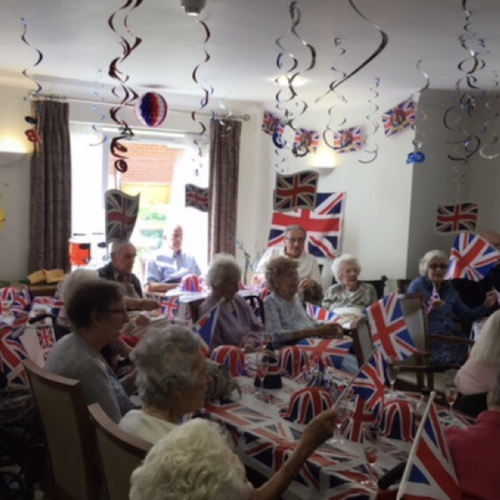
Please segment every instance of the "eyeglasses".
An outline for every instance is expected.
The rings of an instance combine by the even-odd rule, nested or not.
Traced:
[[[108,312],[118,314],[127,314],[127,310],[125,309],[113,309],[109,308],[111,309],[102,309],[103,312]]]
[[[301,237],[302,238],[284,238],[288,241],[293,244],[294,243],[303,243],[305,242],[305,238]]]
[[[448,264],[442,263],[444,264],[440,264],[434,263],[433,264],[429,264],[429,266],[428,267],[433,270],[435,270],[440,269],[445,270],[448,268]]]

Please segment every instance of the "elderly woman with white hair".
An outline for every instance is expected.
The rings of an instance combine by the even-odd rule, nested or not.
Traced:
[[[204,405],[208,384],[206,360],[201,351],[199,341],[189,328],[178,325],[172,325],[166,328],[150,330],[141,340],[132,353],[131,358],[137,369],[136,382],[144,408],[130,410],[121,420],[119,425],[125,430],[151,443],[155,443],[181,423],[185,415],[200,409]]]
[[[228,439],[216,423],[201,419],[194,419],[176,428],[160,441],[151,449],[142,465],[133,472],[131,480],[130,500],[265,500],[280,499],[302,466],[315,449],[331,436],[336,417],[335,411],[326,411],[319,415],[308,425],[293,451],[284,464],[267,482],[257,489],[247,480],[243,464],[231,449]]]
[[[200,317],[205,314],[218,304],[219,309],[210,348],[213,349],[220,345],[233,345],[242,347],[248,352],[260,346],[262,342],[261,337],[264,330],[248,303],[237,293],[241,279],[241,269],[232,255],[220,254],[215,257],[208,271],[206,281],[211,288],[211,293],[199,308]]]
[[[425,298],[426,303],[430,305],[430,310],[428,316],[428,326],[430,334],[436,334],[464,338],[459,326],[454,319],[455,316],[461,321],[470,323],[486,315],[488,311],[496,301],[494,292],[488,292],[484,304],[472,309],[468,308],[460,299],[458,294],[449,281],[444,281],[448,266],[448,255],[440,250],[431,250],[424,255],[419,264],[419,269],[421,276],[413,280],[408,287],[408,293],[421,293]],[[431,363],[438,365],[461,365],[467,360],[467,346],[439,340],[431,340]]]

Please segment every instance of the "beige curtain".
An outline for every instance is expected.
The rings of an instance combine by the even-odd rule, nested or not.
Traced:
[[[210,150],[210,179],[209,183],[210,191],[209,232],[209,259],[211,260],[216,253],[224,252],[234,255],[236,248],[235,244],[237,213],[237,203],[239,168],[239,158],[241,127],[241,122],[232,120],[212,120],[210,130],[211,135]]]
[[[65,272],[70,269],[68,253],[68,241],[71,235],[71,166],[69,120],[69,104],[51,101],[38,101],[32,103],[33,116],[37,119],[36,129],[42,141],[36,144],[31,162],[30,209],[30,237],[29,272],[44,269],[62,268]]]

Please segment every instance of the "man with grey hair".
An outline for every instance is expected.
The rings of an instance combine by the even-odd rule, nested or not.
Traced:
[[[481,413],[478,417],[474,425],[466,428],[451,427],[445,430],[445,435],[453,463],[464,498],[487,500],[498,500],[500,493],[500,373],[499,371],[494,390],[488,394],[488,410]]]
[[[299,291],[309,291],[313,299],[320,299],[322,295],[321,280],[321,275],[318,262],[315,257],[305,251],[305,243],[307,234],[305,229],[298,225],[292,225],[287,227],[284,233],[284,247],[279,247],[275,246],[268,249],[259,261],[254,279],[255,283],[263,283],[265,279],[266,267],[269,261],[279,256],[284,256],[297,262],[298,266],[297,271],[300,280],[299,287]]]

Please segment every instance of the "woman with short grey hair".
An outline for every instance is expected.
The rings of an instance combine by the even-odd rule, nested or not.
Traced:
[[[211,293],[199,308],[200,317],[218,306],[218,313],[210,347],[212,349],[220,345],[234,345],[244,348],[248,353],[261,345],[261,336],[264,329],[247,302],[238,293],[241,276],[241,269],[233,256],[226,254],[215,255],[207,274],[207,283],[211,288]]]
[[[136,384],[139,389],[139,394],[144,404],[143,409],[130,411],[120,420],[120,427],[133,434],[153,444],[183,421],[184,416],[201,408],[204,404],[208,383],[206,368],[206,361],[201,351],[198,338],[186,326],[172,325],[163,329],[153,329],[144,336],[133,351],[131,358],[137,368]]]
[[[335,259],[331,267],[334,276],[337,283],[330,287],[326,292],[323,299],[323,307],[335,312],[340,308],[355,308],[360,312],[378,300],[377,293],[373,285],[359,281],[359,276],[361,271],[361,267],[357,258],[349,254],[344,254]]]

